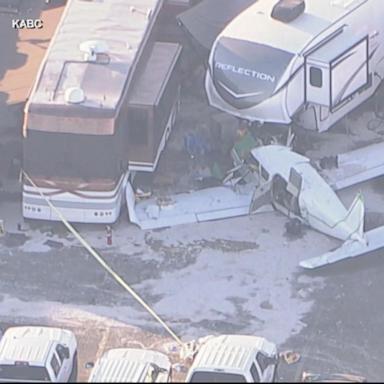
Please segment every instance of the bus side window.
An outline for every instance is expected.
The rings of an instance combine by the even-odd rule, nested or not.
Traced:
[[[148,141],[148,115],[146,109],[135,108],[131,108],[128,113],[129,125],[129,138],[133,144],[142,145],[146,145]]]

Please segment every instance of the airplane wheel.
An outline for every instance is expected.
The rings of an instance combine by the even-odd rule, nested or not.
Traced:
[[[285,226],[287,233],[288,233],[292,235],[300,235],[300,234],[302,231],[302,225],[301,221],[296,218],[292,219],[290,219],[288,223],[287,222]]]

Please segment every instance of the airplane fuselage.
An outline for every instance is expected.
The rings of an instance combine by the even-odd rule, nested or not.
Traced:
[[[270,145],[252,149],[252,156],[259,163],[260,175],[264,174],[264,181],[272,181],[272,196],[274,206],[286,215],[298,217],[308,225],[321,232],[344,241],[350,238],[358,229],[359,222],[348,218],[349,212],[334,191],[311,164],[309,159],[292,151],[287,147],[279,145]]]

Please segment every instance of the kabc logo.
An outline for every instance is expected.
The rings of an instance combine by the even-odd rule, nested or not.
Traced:
[[[43,21],[40,19],[13,19],[12,22],[12,28],[15,29],[39,29],[43,28]]]

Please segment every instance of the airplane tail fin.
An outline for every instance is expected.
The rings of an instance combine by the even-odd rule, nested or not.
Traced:
[[[384,225],[373,229],[365,233],[365,236],[367,240],[366,244],[364,244],[351,240],[346,241],[339,247],[320,256],[304,260],[300,262],[300,266],[306,269],[312,269],[320,267],[347,259],[363,256],[384,247]]]
[[[363,255],[380,248],[384,246],[384,226],[376,228],[364,234],[364,215],[365,211],[364,206],[364,200],[362,194],[358,193],[349,209],[344,222],[347,225],[351,232],[350,237],[339,247],[318,257],[311,258],[300,262],[300,266],[307,269],[312,269],[343,260],[343,259],[355,257]]]
[[[346,217],[345,222],[351,230],[351,234],[350,239],[359,241],[365,243],[364,228],[364,217],[365,213],[364,200],[362,194],[358,193],[356,196],[349,209]]]

